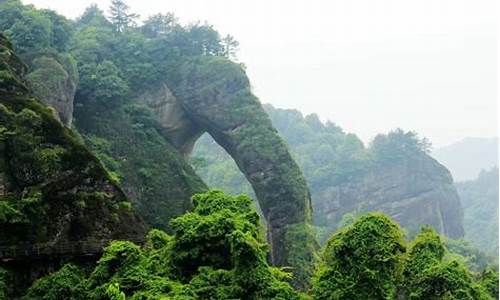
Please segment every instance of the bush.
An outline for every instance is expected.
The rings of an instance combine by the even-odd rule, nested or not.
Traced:
[[[353,224],[345,228],[336,234],[328,241],[323,253],[323,263],[319,268],[313,280],[313,297],[318,300],[327,299],[391,299],[395,296],[397,283],[402,266],[402,259],[405,249],[402,232],[398,225],[389,218],[379,213],[370,213],[360,218]]]

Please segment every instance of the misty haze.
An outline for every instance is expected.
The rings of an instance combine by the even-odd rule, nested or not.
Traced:
[[[0,299],[146,300],[161,299],[313,299],[498,299],[499,155],[497,113],[497,13],[494,0],[307,1],[151,0],[0,0]]]

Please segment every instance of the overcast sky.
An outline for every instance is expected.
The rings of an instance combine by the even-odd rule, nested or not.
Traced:
[[[368,141],[377,133],[386,132],[397,127],[414,131],[431,139],[436,148],[467,136],[488,137],[497,135],[496,60],[496,0],[279,0],[128,0],[131,9],[143,17],[160,12],[174,12],[184,24],[198,20],[211,22],[222,34],[232,34],[240,43],[239,60],[245,64],[256,94],[263,103],[270,103],[281,108],[296,108],[305,113],[316,113],[324,120],[330,120]],[[89,4],[96,3],[106,11],[110,1],[72,0],[23,0],[39,7],[51,8],[71,18],[77,17]]]

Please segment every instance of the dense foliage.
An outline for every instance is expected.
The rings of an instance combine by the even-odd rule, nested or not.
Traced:
[[[193,196],[194,210],[172,220],[173,235],[169,235],[159,230],[151,230],[143,244],[139,245],[125,241],[112,242],[105,250],[101,258],[91,270],[72,264],[66,264],[61,269],[38,280],[29,288],[23,299],[110,299],[254,299],[258,300],[277,299],[287,300],[300,299],[413,299],[417,300],[438,299],[498,299],[498,272],[490,268],[480,273],[472,272],[466,268],[460,256],[449,253],[440,236],[430,228],[423,228],[421,232],[410,244],[403,239],[403,232],[393,220],[379,213],[366,214],[332,236],[323,250],[321,263],[317,268],[310,294],[299,294],[286,282],[291,274],[269,266],[266,261],[268,248],[264,240],[262,226],[251,199],[246,196],[230,196],[216,190]],[[6,273],[0,269],[0,293]]]
[[[452,257],[447,259],[445,255],[449,255],[446,250],[441,238],[430,228],[424,228],[411,244],[408,252],[408,256],[404,272],[404,278],[401,285],[403,293],[408,299],[489,299],[496,298],[496,294],[489,294],[483,286],[478,281],[474,279],[473,275],[465,266],[462,262]]]
[[[77,138],[71,131],[61,125],[53,116],[53,111],[38,101],[22,94],[14,94],[0,93],[0,242],[14,244],[20,242],[57,242],[76,239],[85,239],[91,236],[98,237],[114,234],[140,232],[142,222],[138,223],[125,196],[97,159]],[[127,226],[137,226],[129,232]]]
[[[173,236],[156,229],[150,232],[144,245],[140,246],[130,242],[120,241],[114,242],[109,245],[93,270],[87,275],[83,269],[71,264],[66,265],[59,270],[35,282],[28,292],[24,299],[126,299],[205,299],[281,299],[285,300],[301,299],[301,296],[284,281],[289,275],[278,269],[269,266],[266,261],[267,246],[264,239],[258,216],[253,208],[252,200],[245,196],[229,197],[218,190],[193,196],[194,211],[172,220]]]
[[[426,139],[420,139],[415,132],[407,132],[397,129],[386,134],[379,134],[367,148],[355,134],[344,132],[340,127],[329,121],[325,123],[321,122],[315,113],[304,117],[298,110],[291,110],[277,109],[270,105],[265,105],[266,111],[270,117],[273,124],[287,143],[294,158],[297,162],[305,176],[312,194],[313,206],[321,201],[330,201],[323,196],[332,186],[336,186],[346,182],[352,181],[380,165],[395,164],[417,157],[426,155],[430,146]],[[222,189],[233,194],[243,193],[252,194],[252,189],[229,155],[212,140],[210,136],[205,135],[196,144],[191,161],[196,171],[210,187]],[[317,210],[313,214],[315,225],[320,227],[325,236],[341,225],[325,219],[323,211]],[[354,215],[360,212],[352,211]],[[389,154],[393,159],[388,159]]]
[[[312,299],[412,299],[416,300],[441,299],[498,299],[498,272],[488,269],[481,273],[472,272],[466,268],[461,257],[448,251],[439,235],[431,227],[424,227],[416,238],[408,244],[402,240],[402,232],[398,225],[385,216],[377,213],[370,213],[359,218],[352,224],[332,236],[325,247],[323,254],[323,261],[313,281]]]
[[[64,220],[65,215],[46,205],[49,199],[72,213],[93,216],[93,222],[79,221],[70,232],[76,240],[101,221],[114,225],[122,224],[134,226],[127,218],[131,215],[130,205],[117,186],[120,182],[137,201],[136,206],[152,225],[169,229],[170,235],[160,230],[151,230],[143,245],[121,240],[112,242],[95,265],[81,265],[75,261],[36,281],[25,294],[24,299],[288,299],[308,298],[290,287],[291,273],[269,266],[267,261],[268,249],[258,215],[250,198],[243,196],[228,196],[218,190],[196,195],[191,203],[180,201],[193,191],[207,189],[180,156],[160,134],[157,121],[150,110],[133,99],[163,81],[176,82],[176,73],[164,71],[188,66],[200,56],[234,56],[237,43],[230,35],[222,38],[211,25],[196,23],[182,27],[173,14],[158,14],[137,25],[137,15],[129,11],[125,1],[113,0],[109,18],[95,5],[90,6],[78,20],[70,21],[48,10],[38,10],[17,0],[0,1],[0,30],[5,32],[31,68],[27,77],[34,92],[42,97],[66,82],[71,85],[79,80],[76,96],[76,125],[81,137],[60,125],[52,116],[53,112],[33,99],[14,96],[2,100],[0,107],[0,155],[9,150],[8,158],[0,159],[0,171],[8,169],[23,192],[0,200],[0,224],[2,240],[21,238],[20,232],[34,239],[43,239],[58,232],[60,224],[51,220]],[[311,297],[317,299],[489,299],[498,293],[498,272],[487,267],[487,263],[473,251],[459,242],[450,242],[445,246],[438,235],[430,229],[424,229],[408,247],[398,225],[386,216],[373,212],[354,221],[354,214],[342,221],[345,227],[332,236],[325,248],[313,282]],[[353,134],[346,134],[333,123],[322,124],[315,114],[304,118],[295,111],[283,111],[267,107],[273,121],[288,142],[314,190],[321,190],[332,184],[347,181],[378,164],[384,164],[427,153],[429,144],[414,133],[398,130],[378,136],[368,148]],[[231,159],[202,145],[192,163],[211,185],[226,188],[232,192],[251,191]],[[290,252],[310,254],[312,228],[300,225],[287,231]],[[68,181],[88,184],[75,201],[64,192],[60,198],[53,197],[63,185],[56,178],[67,171],[74,172]],[[10,66],[0,65],[0,92],[20,84],[19,80],[5,72]],[[92,191],[97,184],[87,177],[88,173],[118,191],[120,197],[112,198],[106,193]],[[299,255],[291,257],[293,264],[302,268],[297,274],[309,273],[316,267]],[[0,267],[0,300],[11,286],[8,272]],[[108,173],[80,142],[79,138],[86,142],[105,165]],[[271,151],[266,142],[248,139],[247,143],[257,142],[259,151]],[[10,225],[30,224],[37,226],[23,227],[13,236]],[[11,54],[0,47],[2,60]],[[95,209],[105,203],[105,211]]]
[[[492,169],[482,171],[475,180],[460,182],[456,183],[457,190],[460,196],[462,205],[464,212],[464,219],[465,239],[471,241],[482,250],[492,255],[497,256],[498,252],[498,222],[499,176],[499,171],[497,167]]]
[[[9,0],[0,2],[0,30],[10,38],[16,50],[30,67],[27,77],[31,89],[39,99],[60,98],[54,92],[71,95],[69,100],[73,101],[72,86],[77,91],[74,100],[74,124],[85,142],[97,155],[114,178],[120,182],[140,213],[149,224],[167,229],[169,220],[190,208],[189,198],[193,192],[202,192],[207,188],[158,130],[158,123],[151,110],[134,99],[151,88],[156,89],[172,72],[167,72],[186,59],[196,56],[233,56],[238,43],[231,36],[223,37],[210,25],[198,23],[182,26],[173,14],[157,14],[138,24],[136,16],[123,0],[112,1],[109,18],[97,5],[90,5],[76,21],[68,20],[52,11],[36,9],[33,5],[24,5],[18,0]],[[73,113],[72,108],[62,119],[67,125]]]
[[[299,111],[278,109],[270,105],[264,105],[266,111],[270,117],[273,124],[287,143],[292,153],[305,175],[313,193],[317,191],[347,180],[365,171],[377,163],[394,163],[412,156],[421,155],[428,152],[430,145],[426,139],[420,139],[415,132],[406,132],[400,129],[376,136],[370,147],[366,147],[356,135],[344,132],[340,127],[331,122],[322,123],[315,114],[303,117]],[[242,176],[238,176],[237,169],[230,159],[208,136],[204,136],[196,145],[193,155],[195,159],[197,171],[209,186],[220,188],[238,193],[249,190]],[[386,159],[391,155],[391,160]]]
[[[362,217],[350,226],[345,228],[333,236],[327,243],[323,255],[324,262],[316,276],[313,283],[313,293],[314,299],[394,299],[396,294],[396,286],[402,266],[402,259],[405,248],[401,230],[395,222],[383,215],[376,213],[371,213]]]

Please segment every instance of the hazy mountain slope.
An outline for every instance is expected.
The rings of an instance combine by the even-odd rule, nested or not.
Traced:
[[[498,156],[498,138],[480,138],[468,137],[460,141],[444,147],[433,150],[431,155],[448,168],[452,174],[455,181],[472,180],[476,178],[482,169],[489,169],[495,166],[498,166],[499,157]]]
[[[482,171],[475,180],[460,182],[456,183],[457,190],[460,196],[464,214],[464,220],[465,238],[477,245],[480,249],[489,253],[496,253],[498,250],[498,239],[499,183],[499,169],[496,167],[486,171]]]
[[[372,210],[380,210],[394,217],[412,233],[416,232],[421,224],[431,224],[440,232],[452,237],[463,236],[462,217],[459,200],[450,175],[447,169],[426,154],[426,144],[411,133],[405,133],[397,130],[387,135],[379,135],[368,148],[353,134],[347,134],[339,127],[332,123],[322,123],[316,115],[303,116],[299,111],[274,108],[270,105],[264,105],[273,123],[284,138],[305,175],[312,193],[314,223],[318,226],[325,228],[327,234],[343,223],[342,218],[347,214],[355,215]],[[235,193],[248,191],[250,187],[229,157],[209,139],[206,135],[195,145],[193,162],[202,178],[211,186],[224,189]]]

